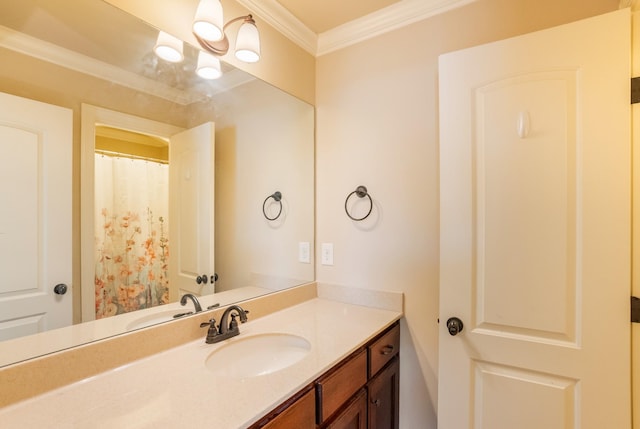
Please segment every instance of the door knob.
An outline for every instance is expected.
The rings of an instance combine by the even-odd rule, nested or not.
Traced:
[[[218,274],[216,273],[213,274],[215,275],[211,275],[210,281],[212,284],[216,282],[218,279]]]
[[[208,281],[208,276],[204,274],[201,276],[197,276],[196,279],[196,283],[198,284],[202,284],[202,283],[206,284]]]
[[[462,321],[458,318],[457,317],[453,317],[448,319],[446,325],[449,332],[451,336],[455,336],[460,333],[463,329],[464,326]]]
[[[55,294],[59,295],[63,295],[67,293],[68,288],[66,284],[57,284],[54,288],[53,290]]]

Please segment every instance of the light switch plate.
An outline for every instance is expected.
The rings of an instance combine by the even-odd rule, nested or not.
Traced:
[[[334,248],[333,247],[333,243],[324,243],[322,244],[321,255],[321,261],[322,265],[327,265],[331,266],[334,265],[333,252]]]
[[[299,262],[302,263],[310,263],[310,243],[308,242],[299,242]]]

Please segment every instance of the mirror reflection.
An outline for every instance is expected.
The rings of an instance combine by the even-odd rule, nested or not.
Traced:
[[[202,306],[224,305],[314,280],[313,265],[301,257],[300,248],[313,247],[314,112],[311,106],[223,62],[221,78],[207,81],[194,74],[199,49],[184,44],[185,61],[180,64],[166,63],[152,53],[158,30],[100,0],[82,2],[34,0],[19,2],[0,0],[0,92],[69,109],[72,113],[72,217],[71,292],[54,299],[72,301],[65,311],[67,320],[82,324],[49,332],[34,346],[29,336],[49,327],[46,315],[33,322],[20,323],[21,317],[0,320],[4,364],[172,319],[177,314],[196,310],[190,301],[183,307],[177,302],[184,293],[192,294]],[[0,285],[0,307],[16,300],[19,293],[8,283]],[[205,141],[205,153],[185,148],[187,136],[194,133]],[[51,289],[54,285],[27,285],[27,291]],[[277,191],[282,196],[279,201],[269,197]],[[28,350],[14,355],[7,350]],[[10,201],[2,201],[3,207],[11,208]]]

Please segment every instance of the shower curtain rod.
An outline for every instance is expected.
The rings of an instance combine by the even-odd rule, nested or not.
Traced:
[[[105,150],[95,149],[95,153],[101,155],[107,156],[124,158],[140,160],[159,163],[164,164],[169,164],[168,160],[140,156],[136,155],[117,152]]]

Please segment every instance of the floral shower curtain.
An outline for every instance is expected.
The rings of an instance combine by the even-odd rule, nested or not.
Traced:
[[[114,157],[96,154],[95,161],[95,287],[96,319],[167,303],[168,299],[168,259],[169,255],[168,240],[168,165],[144,160]]]

